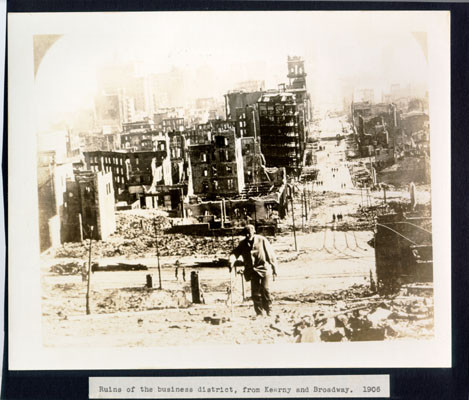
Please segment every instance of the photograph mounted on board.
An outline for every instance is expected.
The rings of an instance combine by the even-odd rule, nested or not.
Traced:
[[[286,345],[301,351],[302,345],[321,346],[322,351],[332,351],[332,341],[353,349],[353,342],[395,346],[430,345],[438,340],[437,314],[451,295],[444,284],[450,273],[447,255],[436,258],[435,226],[450,215],[435,217],[435,174],[435,145],[449,141],[449,102],[438,109],[443,91],[435,73],[435,47],[449,45],[449,13],[373,12],[195,12],[79,15],[87,24],[87,31],[64,14],[34,19],[32,39],[33,149],[36,179],[37,237],[36,276],[39,272],[41,347],[53,350],[91,348],[166,348],[209,346],[214,351],[228,345],[242,350],[247,345]]]

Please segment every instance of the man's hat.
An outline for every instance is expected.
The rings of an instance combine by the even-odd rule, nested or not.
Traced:
[[[256,233],[254,225],[250,224],[249,224],[245,226],[242,232],[243,235],[245,235],[249,233],[252,235],[254,235]]]

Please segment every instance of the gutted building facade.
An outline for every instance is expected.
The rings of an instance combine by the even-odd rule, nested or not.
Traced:
[[[227,197],[239,195],[242,191],[244,187],[244,173],[241,140],[237,138],[233,127],[228,128],[229,124],[220,123],[212,133],[213,139],[212,143],[195,144],[190,146],[190,161],[192,172],[192,178],[194,194],[204,197]]]
[[[63,242],[79,241],[89,238],[97,240],[104,240],[116,230],[114,191],[112,176],[111,172],[104,173],[100,172],[82,171],[80,172],[76,171],[74,180],[71,179],[66,182],[66,192],[64,196],[63,231]]]
[[[267,167],[284,167],[289,175],[299,172],[301,165],[303,155],[302,151],[298,109],[294,94],[286,92],[279,92],[274,92],[265,93],[260,99],[258,103],[259,112],[260,128],[261,151],[265,158]]]

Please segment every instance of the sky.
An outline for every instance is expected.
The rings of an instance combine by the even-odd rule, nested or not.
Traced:
[[[304,57],[308,90],[313,94],[313,102],[341,102],[341,82],[351,83],[357,88],[374,88],[377,101],[392,83],[409,84],[427,84],[428,67],[425,55],[413,32],[419,28],[409,16],[395,13],[283,12],[180,12],[160,13],[117,13],[67,16],[60,19],[60,23],[41,26],[41,33],[64,34],[48,51],[41,62],[35,79],[36,121],[39,129],[44,128],[62,113],[93,106],[93,97],[96,92],[96,74],[100,66],[116,63],[136,62],[143,74],[165,72],[175,67],[191,73],[199,68],[208,71],[205,78],[187,85],[187,97],[221,97],[238,82],[252,79],[266,81],[266,88],[276,88],[278,84],[287,82],[287,55],[296,55]]]

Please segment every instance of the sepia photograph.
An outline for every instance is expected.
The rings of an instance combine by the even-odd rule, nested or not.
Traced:
[[[159,348],[172,355],[170,365],[161,358],[148,367],[174,366],[184,349],[208,349],[211,357],[229,347],[231,354],[257,354],[258,349],[280,350],[274,366],[292,349],[300,366],[313,366],[311,355],[365,349],[389,354],[369,364],[387,366],[391,358],[405,359],[411,349],[430,349],[451,335],[447,315],[438,321],[438,313],[450,314],[450,267],[449,244],[449,181],[444,189],[449,163],[449,12],[159,12],[64,15],[10,15],[10,72],[18,66],[19,55],[30,52],[10,79],[28,75],[28,131],[14,124],[23,111],[12,102],[10,134],[20,131],[13,141],[28,142],[28,156],[21,161],[28,177],[31,209],[25,229],[32,231],[19,249],[13,232],[10,250],[23,255],[10,259],[10,300],[11,336],[34,308],[35,345],[55,354],[55,368],[70,350],[75,358],[83,351],[148,349]],[[448,363],[450,345],[435,351],[437,362]],[[430,353],[408,362],[426,364]],[[20,50],[21,34],[30,45]],[[16,180],[16,171],[10,167],[9,181]],[[20,354],[21,366],[32,355]],[[28,267],[14,265],[29,257]],[[21,333],[15,348],[28,337]],[[267,366],[265,358],[252,366]]]

